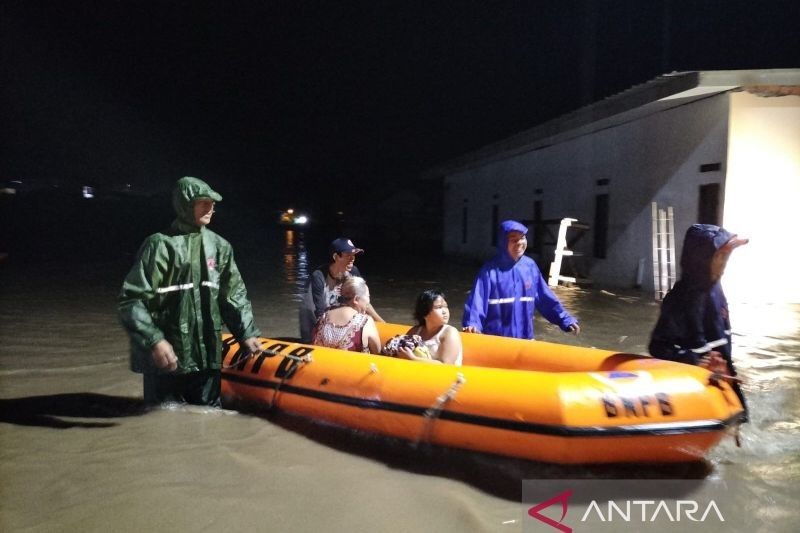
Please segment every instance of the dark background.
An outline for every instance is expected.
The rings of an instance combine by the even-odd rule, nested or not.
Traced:
[[[213,227],[229,230],[273,223],[279,209],[291,206],[309,211],[326,237],[342,230],[378,240],[359,227],[387,219],[394,202],[420,202],[420,220],[404,231],[407,236],[427,226],[436,233],[439,184],[416,180],[424,169],[670,71],[798,67],[800,7],[796,1],[650,0],[519,2],[468,1],[326,2],[280,1],[3,1],[0,5],[1,130],[0,182],[22,181],[14,198],[2,194],[1,247],[24,256],[46,257],[92,242],[95,253],[129,251],[173,216],[166,195],[176,179],[188,174],[203,178],[225,196]],[[81,185],[93,185],[98,195],[92,202],[79,197]],[[396,195],[402,189],[415,191],[411,197]]]

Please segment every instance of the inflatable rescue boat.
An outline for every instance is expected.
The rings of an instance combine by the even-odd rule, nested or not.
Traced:
[[[744,411],[732,387],[703,368],[637,355],[550,343],[462,333],[464,366],[433,364],[261,338],[264,352],[255,356],[246,355],[230,335],[224,339],[222,395],[224,406],[252,409],[276,409],[351,428],[421,442],[555,463],[672,462],[690,461],[700,459],[731,429],[737,428]],[[378,323],[382,343],[408,330],[408,326]]]

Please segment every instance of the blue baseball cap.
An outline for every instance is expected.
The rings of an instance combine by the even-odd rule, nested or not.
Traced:
[[[358,254],[364,252],[364,250],[356,247],[352,241],[347,238],[341,237],[332,241],[329,247],[329,251],[332,253],[351,253]]]

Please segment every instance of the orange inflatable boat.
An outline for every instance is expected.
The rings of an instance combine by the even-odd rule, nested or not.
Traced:
[[[528,341],[476,334],[463,334],[464,366],[436,365],[376,355],[363,354],[263,338],[264,354],[246,357],[232,337],[225,337],[222,391],[225,406],[278,409],[351,428],[411,440],[554,463],[669,462],[698,460],[731,429],[737,427],[744,410],[732,388],[702,368],[636,355],[536,341]],[[378,324],[382,342],[409,329],[406,325]]]

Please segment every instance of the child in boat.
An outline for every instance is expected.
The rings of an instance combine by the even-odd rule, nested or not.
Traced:
[[[353,276],[346,279],[342,285],[338,305],[329,308],[319,319],[313,331],[312,338],[315,345],[357,352],[380,353],[380,338],[373,318],[367,314],[370,303],[369,289],[363,278]]]
[[[731,329],[727,301],[719,283],[732,250],[749,242],[716,225],[696,224],[687,229],[681,257],[681,278],[664,298],[659,319],[651,335],[649,353],[655,357],[702,366],[715,373],[736,376],[736,371],[731,354]],[[746,412],[745,400],[738,383],[734,382],[733,387]]]
[[[397,350],[398,356],[408,359],[427,362],[452,364],[458,366],[462,365],[463,352],[461,340],[458,330],[449,324],[449,309],[443,293],[438,290],[433,289],[423,291],[416,300],[414,315],[417,325],[408,330],[407,335],[418,335],[430,354],[431,358],[418,356],[409,347],[402,347]]]

